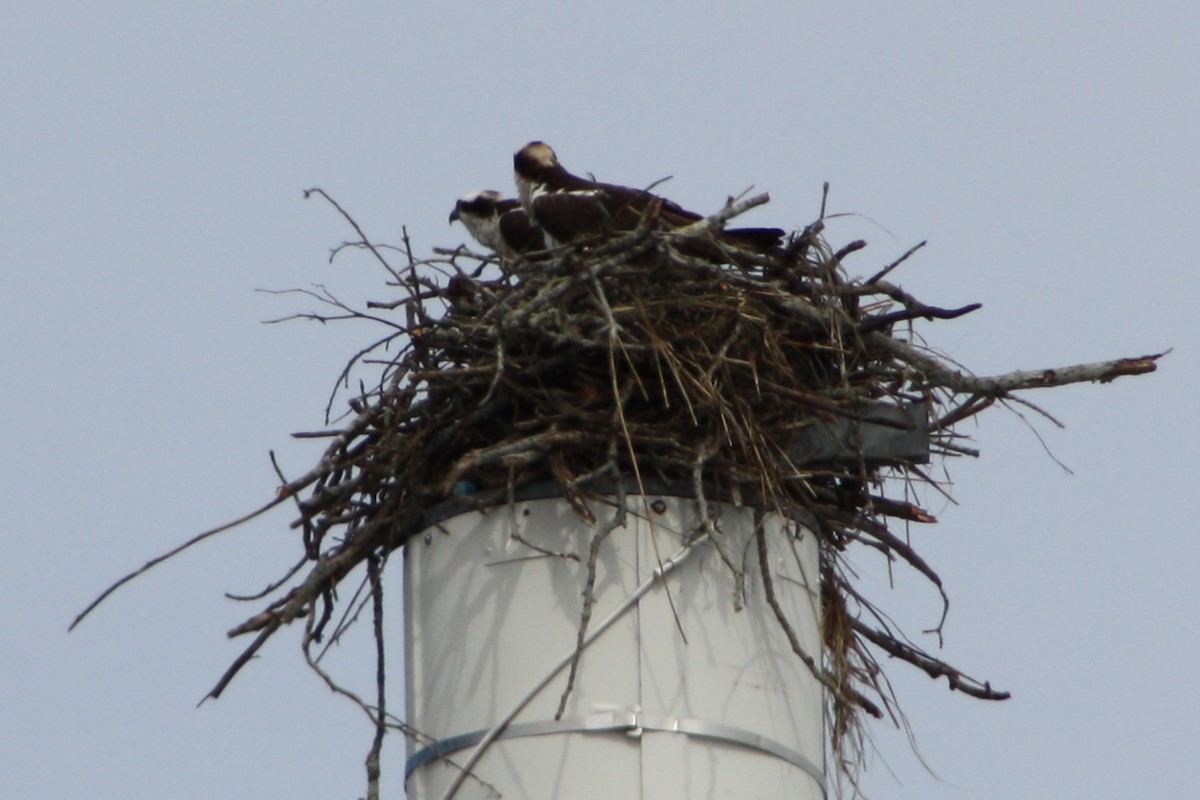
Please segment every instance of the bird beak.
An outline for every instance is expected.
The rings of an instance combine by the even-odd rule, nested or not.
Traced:
[[[460,219],[459,207],[456,204],[456,206],[449,216],[449,224],[452,224],[456,221]]]

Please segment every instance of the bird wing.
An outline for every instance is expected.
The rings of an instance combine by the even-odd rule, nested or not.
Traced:
[[[540,195],[532,200],[530,204],[533,219],[542,230],[557,243],[566,243],[596,236],[608,229],[612,218],[604,202],[603,193],[597,190],[581,190],[552,192]]]
[[[525,211],[519,207],[508,211],[501,215],[498,222],[500,235],[511,250],[518,254],[523,254],[546,249],[547,245],[542,229],[534,225]]]

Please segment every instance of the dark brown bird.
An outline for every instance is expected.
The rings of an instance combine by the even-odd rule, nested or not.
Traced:
[[[562,166],[552,148],[539,140],[522,147],[514,156],[514,170],[520,203],[533,222],[545,232],[548,245],[572,243],[608,234],[633,230],[650,207],[658,203],[657,222],[659,228],[670,230],[685,227],[703,219],[702,215],[683,208],[671,201],[644,190],[599,182],[574,175]],[[722,264],[731,260],[720,245],[728,245],[766,255],[776,253],[785,232],[776,228],[738,228],[714,231],[709,238],[680,248],[687,252]]]
[[[499,255],[503,261],[511,260],[529,253],[546,249],[546,242],[542,231],[531,223],[528,215],[517,199],[503,197],[499,191],[484,190],[469,194],[458,200],[449,218],[451,224],[456,221],[461,222],[476,241]]]

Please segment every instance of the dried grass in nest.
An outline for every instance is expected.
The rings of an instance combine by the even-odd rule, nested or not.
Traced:
[[[341,377],[343,387],[360,364],[378,365],[380,379],[348,400],[355,416],[339,430],[301,435],[331,439],[316,468],[282,486],[272,506],[291,499],[298,507],[304,559],[258,598],[276,597],[229,635],[258,635],[212,691],[214,698],[274,631],[302,616],[306,621],[305,647],[340,633],[361,607],[344,614],[332,628],[339,584],[361,564],[369,567],[365,590],[380,614],[378,573],[387,555],[414,534],[425,510],[464,490],[482,507],[506,502],[524,485],[552,480],[581,514],[595,522],[586,499],[629,477],[693,486],[697,496],[743,502],[806,522],[819,537],[824,653],[802,656],[828,690],[837,765],[851,775],[862,745],[861,714],[900,718],[876,653],[906,661],[971,695],[991,700],[1008,697],[914,645],[857,589],[842,554],[851,546],[866,546],[917,571],[945,597],[938,575],[890,525],[933,522],[934,517],[908,500],[913,483],[941,490],[918,464],[854,463],[813,467],[792,463],[786,446],[807,426],[856,415],[864,402],[930,403],[935,456],[972,454],[954,426],[1019,390],[1154,371],[1156,356],[985,378],[972,377],[913,341],[910,320],[958,317],[976,308],[943,309],[925,305],[885,278],[910,252],[869,279],[848,280],[840,261],[864,245],[857,241],[835,252],[823,241],[821,220],[794,234],[778,258],[732,251],[728,264],[714,264],[681,254],[679,246],[766,199],[762,196],[734,204],[684,232],[654,231],[652,219],[621,237],[506,266],[462,249],[418,260],[405,236],[403,268],[396,268],[346,214],[361,239],[347,246],[366,250],[385,268],[402,297],[355,311],[324,291],[306,293],[336,307],[336,313],[298,315],[310,319],[371,318],[383,324],[388,334],[354,356]],[[383,732],[383,670],[374,707],[356,698]],[[589,586],[579,636],[591,613]]]

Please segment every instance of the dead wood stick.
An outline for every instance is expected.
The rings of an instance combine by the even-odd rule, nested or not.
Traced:
[[[923,670],[932,678],[946,677],[951,688],[980,699],[991,700],[1005,700],[1011,697],[1010,692],[993,690],[989,682],[977,680],[968,676],[945,662],[935,658],[920,650],[857,620],[852,620],[856,632],[889,654]]]

